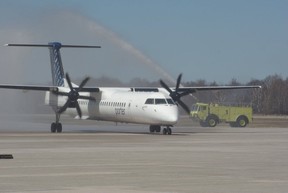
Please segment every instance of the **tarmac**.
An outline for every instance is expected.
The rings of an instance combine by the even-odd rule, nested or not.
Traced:
[[[16,116],[2,115],[0,129],[0,154],[12,154],[14,159],[0,159],[0,192],[35,193],[85,193],[89,192],[98,193],[224,193],[286,193],[288,189],[288,128],[275,126],[257,127],[253,124],[245,128],[231,128],[226,125],[222,124],[214,128],[202,128],[184,117],[173,129],[173,135],[152,134],[148,133],[148,127],[140,125],[118,124],[102,122],[75,120],[63,117],[62,121],[63,127],[63,133],[49,133],[50,124],[55,116],[41,115],[26,115]]]

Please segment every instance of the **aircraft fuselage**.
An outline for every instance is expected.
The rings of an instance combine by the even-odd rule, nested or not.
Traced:
[[[171,98],[171,97],[161,92],[138,92],[132,91],[127,88],[101,88],[102,91],[97,93],[81,93],[81,95],[94,97],[96,101],[83,100],[79,99],[78,102],[82,111],[82,117],[95,120],[111,121],[115,122],[132,123],[165,126],[172,126],[176,124],[178,120],[178,108]],[[66,96],[57,96],[50,92],[46,93],[45,103],[55,108],[61,107],[66,102],[67,98]],[[73,116],[77,116],[77,111],[72,107],[66,110],[65,113]]]

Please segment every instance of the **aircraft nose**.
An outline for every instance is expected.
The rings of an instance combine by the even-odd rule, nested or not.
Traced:
[[[173,125],[177,123],[179,117],[178,108],[176,107],[177,108],[172,108],[168,111],[165,113],[165,117],[163,117],[165,122],[169,123],[169,124]]]

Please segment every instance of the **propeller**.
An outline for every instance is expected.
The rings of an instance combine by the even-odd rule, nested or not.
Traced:
[[[90,96],[82,96],[79,94],[85,85],[89,80],[91,78],[87,77],[83,80],[79,86],[80,87],[73,88],[70,77],[68,73],[66,73],[66,78],[68,85],[70,89],[70,92],[63,92],[55,91],[54,93],[57,95],[63,96],[67,96],[68,98],[66,102],[62,107],[58,109],[57,113],[61,114],[62,113],[70,106],[71,106],[75,107],[80,118],[82,117],[82,112],[80,107],[77,101],[79,100],[77,99],[94,100],[95,100],[95,98]]]
[[[164,81],[160,80],[160,83],[162,87],[166,89],[169,93],[169,96],[178,104],[189,114],[190,114],[190,110],[188,106],[181,100],[181,97],[185,96],[191,93],[192,92],[188,90],[181,93],[179,91],[180,83],[181,85],[182,74],[180,74],[177,79],[175,90],[176,91],[171,90],[171,89]]]

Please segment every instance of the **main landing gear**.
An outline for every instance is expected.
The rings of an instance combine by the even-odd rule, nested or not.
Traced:
[[[62,124],[59,122],[60,118],[60,114],[56,113],[56,122],[53,122],[51,125],[51,133],[56,133],[54,132],[61,133],[62,131]]]
[[[81,119],[82,113],[79,103],[78,105],[78,99],[82,99],[91,101],[95,101],[95,98],[90,96],[83,96],[79,94],[89,79],[89,77],[87,77],[83,80],[79,86],[79,87],[74,88],[72,84],[71,80],[67,72],[66,75],[66,80],[70,89],[70,91],[68,92],[62,92],[58,90],[52,92],[57,96],[66,96],[67,98],[67,100],[63,106],[58,108],[54,106],[54,110],[56,115],[56,122],[52,123],[51,126],[51,132],[54,133],[57,131],[57,133],[61,133],[62,131],[62,124],[59,122],[61,113],[63,113],[69,107],[77,108],[76,109],[78,114]]]
[[[171,128],[167,126],[167,128],[163,128],[163,132],[162,130],[163,135],[168,135],[166,134],[171,135],[172,133],[172,129]]]
[[[160,133],[161,131],[161,126],[159,125],[150,125],[150,130],[149,128],[150,132],[151,133],[155,133],[153,132]],[[167,126],[165,129],[164,127],[162,131],[163,135],[168,135],[166,134],[171,135],[172,133],[172,128],[171,130],[170,126]]]

